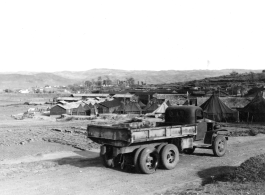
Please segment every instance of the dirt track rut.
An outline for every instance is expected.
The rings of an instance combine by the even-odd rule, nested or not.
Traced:
[[[265,153],[265,136],[260,135],[256,137],[244,137],[232,138],[229,142],[229,151],[227,155],[221,158],[213,157],[212,151],[208,150],[196,149],[194,155],[181,155],[179,165],[173,170],[159,170],[154,174],[150,175],[136,174],[132,172],[123,171],[119,169],[107,169],[101,165],[97,150],[91,151],[82,151],[78,150],[61,152],[55,152],[46,154],[39,156],[29,156],[6,160],[1,162],[0,188],[1,194],[58,194],[115,194],[160,194],[171,188],[179,189],[183,186],[191,182],[196,183],[202,182],[206,178],[228,170],[229,167],[238,165],[249,157],[259,154]]]

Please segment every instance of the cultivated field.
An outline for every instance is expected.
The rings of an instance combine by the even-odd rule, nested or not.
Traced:
[[[30,108],[46,109],[52,105],[47,104],[41,105],[24,105],[24,102],[50,102],[56,95],[52,94],[44,95],[0,94],[0,106],[1,110],[0,119],[0,165],[1,169],[0,174],[0,194],[63,194],[174,194],[214,194],[218,190],[209,187],[210,191],[204,190],[202,184],[206,186],[206,182],[220,174],[230,172],[234,167],[239,165],[250,157],[265,153],[264,131],[263,124],[223,124],[231,133],[228,144],[228,152],[226,156],[219,158],[213,156],[212,151],[208,150],[196,149],[194,155],[189,155],[181,154],[178,166],[173,170],[158,170],[155,174],[149,175],[137,174],[129,170],[111,169],[104,168],[99,159],[99,145],[87,139],[85,134],[86,124],[93,122],[108,122],[108,119],[87,120],[57,121],[55,117],[48,117],[36,114],[35,116],[20,120],[16,120],[10,116],[15,115],[26,111]],[[255,136],[249,136],[254,133],[260,132]]]

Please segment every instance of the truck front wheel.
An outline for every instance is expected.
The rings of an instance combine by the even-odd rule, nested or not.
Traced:
[[[161,161],[164,168],[169,170],[175,168],[179,160],[179,153],[178,149],[175,145],[171,144],[166,145],[162,150],[161,155]]]
[[[149,174],[153,173],[155,172],[158,165],[158,161],[159,157],[158,153],[156,149],[151,147],[146,147],[141,153],[139,157],[139,166],[142,172],[142,173]]]
[[[213,151],[214,155],[219,157],[224,156],[226,152],[227,146],[226,138],[224,136],[220,135],[218,135],[215,139],[213,145]]]

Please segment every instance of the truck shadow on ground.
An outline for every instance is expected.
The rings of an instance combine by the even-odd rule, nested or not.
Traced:
[[[183,156],[204,156],[213,157],[217,157],[213,155],[215,154],[207,153],[199,153],[195,152],[192,154],[186,154],[182,153]]]
[[[87,151],[73,151],[78,155],[61,158],[59,158],[52,161],[56,163],[59,165],[69,165],[74,166],[79,168],[92,167],[103,167],[101,160],[98,153],[97,152]]]
[[[95,167],[106,167],[102,164],[101,159],[99,156],[99,153],[95,152],[87,151],[75,151],[76,154],[78,154],[78,156],[70,156],[68,157],[60,158],[53,160],[53,162],[59,165],[68,165],[80,168]],[[130,166],[124,166],[124,168],[122,169],[120,168],[120,164],[116,166],[109,169],[121,172],[136,174],[134,167]]]
[[[213,167],[200,171],[197,173],[198,175],[202,180],[202,181],[201,185],[205,185],[211,183],[213,183],[219,181],[225,181],[224,174],[231,173],[238,167],[230,166],[219,166],[217,167]]]
[[[59,165],[68,165],[80,168],[95,167],[100,167],[105,168],[105,167],[102,163],[100,157],[89,158],[79,157],[74,156],[72,157],[61,158],[59,159],[53,160],[53,162]],[[119,167],[110,168],[111,170],[128,173],[137,174],[134,170],[134,168],[129,166],[126,166],[122,169]]]
[[[89,158],[78,157],[74,156],[76,157],[67,157],[54,160],[52,161],[60,165],[69,165],[74,166],[79,168],[94,167],[103,167],[103,166],[99,157],[91,158],[87,159]]]

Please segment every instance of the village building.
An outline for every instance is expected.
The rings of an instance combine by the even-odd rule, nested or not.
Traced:
[[[209,90],[211,91],[207,91],[205,95],[209,97],[210,96],[214,95],[214,94],[218,96],[219,97],[226,97],[230,95],[227,93],[227,92],[219,90]]]
[[[154,99],[160,104],[161,104],[166,100],[168,100],[169,101],[171,105],[182,105],[186,102],[187,98],[186,100],[187,95],[185,94],[157,94],[157,93],[153,95],[153,99]]]
[[[145,108],[143,110],[144,115],[146,113],[151,113],[157,109],[161,104],[160,104],[155,100],[157,99],[153,99],[153,100],[149,102]]]
[[[22,89],[17,92],[24,94],[30,93],[30,90],[28,89]]]
[[[79,104],[79,106],[75,108],[70,109],[72,110],[72,113],[70,114],[75,115],[86,115],[86,112],[83,106],[81,105],[83,104]]]
[[[124,102],[129,101],[133,101],[138,102],[138,96],[137,96],[133,94],[128,93],[124,94],[116,94],[112,96],[114,99],[117,99]]]
[[[146,107],[146,105],[140,101],[138,103],[141,108],[142,109]]]
[[[54,106],[50,109],[50,115],[56,115],[69,114],[70,116],[72,107],[69,105],[64,105],[58,104]]]
[[[113,99],[115,100],[102,102],[98,104],[98,112],[99,114],[104,113],[112,113],[117,112],[120,106],[122,106],[122,103],[117,99]]]
[[[91,93],[89,94],[71,94],[71,97],[79,98],[83,100],[86,100],[88,98],[98,98],[96,97],[101,98],[106,98],[110,96],[109,94],[103,94],[95,93]]]
[[[58,97],[56,100],[57,102],[62,101],[69,103],[74,102],[80,101],[82,99],[79,97]]]
[[[202,97],[206,95],[205,91],[191,91],[191,96],[196,97]]]
[[[84,102],[83,105],[83,107],[85,111],[86,115],[89,115],[87,116],[92,115],[96,115],[96,109],[95,108],[96,104],[94,102],[93,104],[90,102]]]
[[[124,105],[124,103],[118,108],[117,113],[122,114],[142,114],[142,110],[140,106],[137,102],[129,102],[125,103]]]

